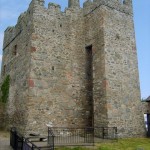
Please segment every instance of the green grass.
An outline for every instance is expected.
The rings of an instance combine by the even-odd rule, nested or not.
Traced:
[[[89,150],[89,149],[82,147],[75,147],[71,148],[67,147],[60,147],[62,148],[57,148],[57,150]]]
[[[133,138],[129,139],[119,139],[118,142],[104,143],[99,143],[94,145],[96,146],[87,148],[83,147],[79,147],[69,148],[65,147],[61,148],[58,148],[58,150],[91,150],[89,149],[93,150],[91,149],[98,150],[150,150],[150,139],[146,138]]]
[[[118,142],[113,143],[109,143],[97,144],[97,146],[98,150],[150,150],[150,139],[144,138],[134,138],[130,139],[122,139],[118,140]]]

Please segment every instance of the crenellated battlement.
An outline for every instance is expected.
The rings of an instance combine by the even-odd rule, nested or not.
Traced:
[[[5,30],[5,34],[3,46],[3,51],[5,48],[12,39],[14,38],[16,31],[14,26],[10,26]]]
[[[15,38],[17,36],[21,33],[24,28],[27,28],[26,19],[27,21],[27,12],[24,12],[23,14],[22,12],[18,18],[17,23],[15,26],[8,27],[5,31],[5,40],[3,41],[5,41],[3,45],[3,50],[5,50],[5,49]]]
[[[97,8],[103,5],[115,10],[131,15],[132,15],[132,0],[121,0],[123,1],[119,0],[93,0],[93,2],[90,0],[88,0],[84,2],[83,7],[85,10],[86,8],[85,15],[91,12]]]
[[[45,2],[45,0],[32,0],[32,2],[30,3],[37,4],[43,6],[44,6]]]
[[[5,33],[8,32],[12,33],[11,32],[13,31],[14,27],[14,26],[10,26],[6,28]]]
[[[71,7],[80,7],[80,3],[79,0],[68,0],[68,5],[69,9]]]
[[[106,4],[115,5],[113,4],[119,5],[117,4],[121,5],[120,4],[124,5],[128,5],[128,6],[132,5],[132,0],[93,0],[93,2],[95,2],[99,4],[101,3],[102,4]],[[88,1],[90,0],[86,0]]]
[[[27,13],[25,11],[23,14],[22,12],[18,18],[18,21],[16,22],[20,23],[25,17]]]
[[[53,3],[48,3],[48,10],[50,10],[50,12],[54,12],[58,13],[61,12],[61,6],[57,4]]]
[[[31,14],[35,13],[46,16],[45,17],[45,18],[51,15],[57,15],[55,16],[62,14],[62,16],[66,16],[78,13],[79,11],[77,10],[81,10],[85,16],[89,14],[95,10],[96,9],[102,6],[105,6],[111,9],[119,11],[125,13],[129,15],[132,15],[132,0],[93,0],[86,0],[83,4],[83,8],[80,8],[80,0],[68,0],[68,8],[66,8],[64,12],[61,12],[61,6],[57,4],[49,2],[47,8],[44,6],[45,0],[32,0],[31,2],[28,10],[20,15],[18,18],[17,24],[15,27],[7,28],[5,32],[7,38],[10,38],[17,34],[24,24],[24,23],[29,21],[27,21],[27,16],[30,16],[29,18],[31,18],[33,17],[29,15],[33,15]],[[25,25],[27,26],[27,22]],[[10,36],[7,36],[8,35]]]
[[[45,0],[31,0],[30,5],[29,3],[29,8],[28,9],[30,12],[36,9],[37,7],[44,8]]]
[[[76,9],[78,13],[79,8],[83,10],[85,16],[86,15],[93,11],[97,8],[101,6],[105,6],[111,8],[109,9],[113,9],[129,15],[132,15],[132,0],[92,0],[86,0],[83,4],[83,8],[80,8],[80,0],[68,0],[68,8],[65,9],[72,9],[73,11],[71,12],[75,13]],[[43,10],[44,10],[44,12],[50,13],[54,14],[61,13],[61,6],[57,4],[53,3],[48,3],[48,8],[47,8],[44,6],[45,0],[32,0],[30,4],[30,7],[32,11],[36,10],[36,12]],[[63,13],[66,14],[66,11]]]
[[[86,0],[83,4],[83,7],[87,7],[91,5],[92,4],[94,3],[90,0]]]
[[[132,5],[132,0],[124,0],[123,3],[124,4],[130,6]]]

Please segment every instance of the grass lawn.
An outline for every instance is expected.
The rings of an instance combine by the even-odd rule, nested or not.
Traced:
[[[133,138],[131,139],[121,139],[117,141],[119,142],[109,143],[97,144],[96,146],[98,150],[150,150],[150,139],[146,138]]]
[[[150,150],[150,139],[146,138],[133,138],[129,139],[119,139],[118,142],[106,143],[100,143],[96,144],[96,146],[88,148],[81,147],[69,148],[63,147],[65,148],[58,148],[58,150],[87,150],[91,149],[92,150],[92,149],[99,150]]]

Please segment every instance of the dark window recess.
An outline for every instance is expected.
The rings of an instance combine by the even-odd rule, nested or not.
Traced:
[[[87,108],[88,113],[89,111],[87,118],[88,116],[88,120],[87,125],[88,126],[92,127],[93,125],[93,119],[94,121],[93,114],[93,58],[92,49],[92,45],[91,45],[87,47],[86,48],[86,64],[85,68],[86,80],[86,96]]]
[[[6,65],[4,65],[3,70],[3,75],[5,75],[6,71]]]
[[[60,24],[60,27],[62,27],[62,24]]]
[[[54,66],[52,66],[52,70],[54,70]]]
[[[13,55],[15,55],[16,57],[17,53],[17,45],[15,45],[13,51]]]
[[[120,39],[120,35],[118,34],[116,34],[116,39],[115,37],[116,40]]]

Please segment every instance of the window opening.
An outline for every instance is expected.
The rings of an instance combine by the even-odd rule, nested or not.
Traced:
[[[16,56],[17,54],[17,45],[15,45],[13,51],[13,55]]]
[[[3,70],[3,75],[5,75],[6,71],[6,65],[4,65]]]
[[[54,70],[54,66],[52,66],[52,70]]]

